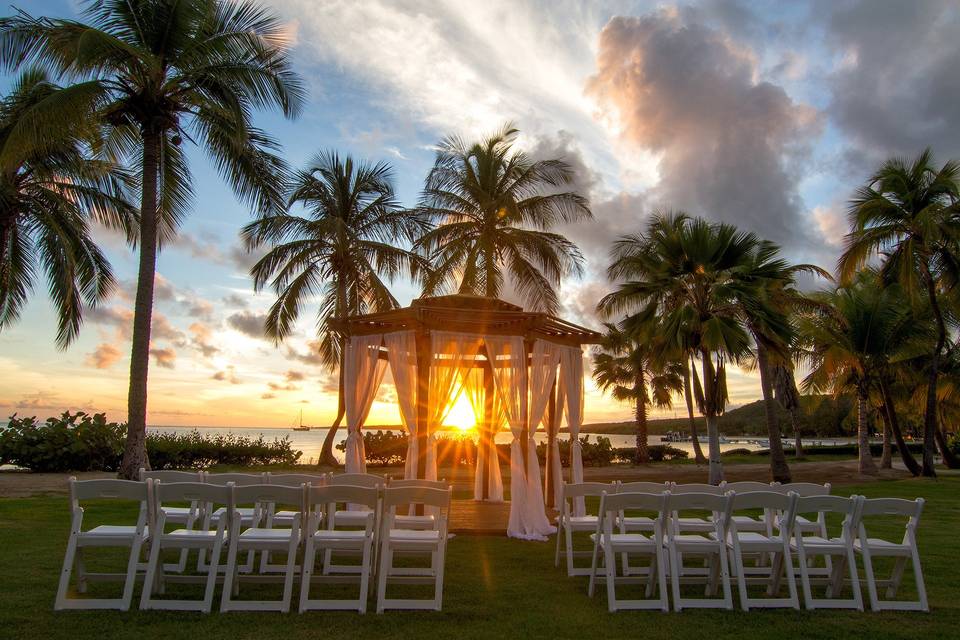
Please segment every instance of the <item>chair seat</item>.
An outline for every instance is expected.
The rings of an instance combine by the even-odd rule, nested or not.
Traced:
[[[891,542],[886,540],[875,538],[868,538],[868,544],[869,550],[872,554],[885,555],[911,555],[911,547],[907,544]],[[859,538],[854,541],[854,548],[858,551],[862,551],[862,543]]]
[[[566,526],[574,530],[595,530],[598,522],[598,517],[594,515],[586,515],[584,516],[572,516],[566,519]]]
[[[400,529],[415,528],[432,528],[435,521],[434,515],[427,515],[396,515],[394,521]]]
[[[748,551],[755,550],[778,550],[782,549],[783,543],[781,540],[775,537],[771,537],[755,532],[737,532],[736,536],[741,549]],[[732,541],[728,541],[728,546],[732,547]]]
[[[207,538],[211,539],[215,538],[217,534],[216,530],[177,529],[164,535],[164,538],[185,538],[202,539]],[[227,531],[223,531],[219,533],[223,538],[227,537]]]
[[[733,516],[732,519],[740,531],[766,531],[766,522],[762,519],[746,516]]]
[[[714,530],[714,523],[710,520],[704,518],[694,517],[681,517],[673,519],[673,520],[681,531],[703,531],[705,532]]]
[[[252,519],[255,511],[255,509],[251,507],[243,507],[239,508],[236,508],[236,512],[240,517],[242,521],[248,521]],[[211,520],[216,523],[222,517],[226,514],[226,507],[220,507],[211,514]]]
[[[655,522],[656,521],[652,518],[641,516],[627,516],[618,520],[626,527],[628,528],[638,528],[653,529]]]
[[[367,509],[362,510],[337,510],[334,515],[334,521],[337,526],[365,526],[366,522],[373,512]]]
[[[168,522],[173,522],[186,521],[191,515],[196,516],[198,510],[187,507],[162,507],[162,510],[165,515]]]
[[[246,541],[289,541],[292,536],[292,530],[283,528],[248,528],[240,534],[240,539]]]
[[[825,538],[818,536],[804,536],[802,539],[804,549],[814,551],[824,549],[843,549],[846,543],[840,538]],[[791,543],[791,549],[797,550],[797,544],[795,541]]]
[[[610,535],[610,543],[614,548],[621,547],[637,546],[652,547],[656,545],[654,540],[642,534],[637,533],[615,534]],[[601,547],[605,546],[607,537],[600,535],[600,543]],[[596,534],[590,534],[591,540],[596,541]]]
[[[439,542],[440,538],[440,532],[436,530],[391,529],[389,532],[389,538],[390,542],[408,542],[431,543]]]
[[[80,539],[104,539],[108,538],[119,539],[133,539],[136,535],[136,526],[116,525],[99,525],[87,531],[82,532],[78,535]],[[143,537],[146,538],[149,536],[148,526],[143,529]]]
[[[365,530],[356,530],[322,529],[317,531],[313,535],[314,540],[342,541],[362,541],[366,536]]]
[[[668,545],[670,541],[672,541],[677,544],[685,546],[695,545],[716,546],[719,542],[713,537],[709,537],[701,535],[689,534],[672,535],[667,541]]]

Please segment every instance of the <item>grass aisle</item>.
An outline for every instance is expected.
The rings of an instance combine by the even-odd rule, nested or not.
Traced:
[[[608,613],[602,592],[592,600],[586,598],[586,578],[571,579],[553,566],[553,542],[546,544],[512,541],[504,538],[458,536],[449,546],[444,606],[442,613],[394,612],[381,616],[339,612],[312,612],[306,615],[262,613],[201,614],[166,612],[54,612],[52,606],[68,530],[67,500],[63,496],[0,500],[0,633],[7,638],[134,638],[140,639],[182,637],[224,639],[362,638],[433,639],[452,638],[693,638],[713,640],[726,637],[829,638],[942,638],[954,636],[960,626],[960,579],[957,567],[957,533],[960,529],[960,477],[931,482],[922,480],[879,482],[861,486],[845,486],[840,490],[868,495],[927,499],[919,537],[932,614],[813,611],[685,611],[681,613],[637,612]]]

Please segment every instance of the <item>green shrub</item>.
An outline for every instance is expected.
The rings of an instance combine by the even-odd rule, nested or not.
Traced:
[[[722,452],[722,456],[747,456],[752,455],[753,451],[747,448],[735,448]]]
[[[58,418],[48,418],[45,423],[39,423],[36,418],[11,416],[8,426],[0,431],[0,464],[11,464],[37,472],[90,471],[118,471],[122,456],[126,432],[126,424],[107,422],[105,414],[65,413]],[[288,437],[268,442],[261,436],[256,439],[232,434],[206,436],[195,430],[187,434],[147,432],[147,450],[152,469],[201,468],[219,464],[242,466],[296,463],[302,452],[293,450]]]
[[[685,450],[668,445],[654,445],[649,447],[648,446],[650,459],[653,462],[660,462],[666,460],[687,459],[690,453]]]
[[[372,466],[383,466],[404,464],[406,456],[407,444],[407,435],[403,433],[379,430],[377,431],[363,431],[363,438],[366,462]],[[346,441],[336,444],[336,449],[340,451],[346,451]]]

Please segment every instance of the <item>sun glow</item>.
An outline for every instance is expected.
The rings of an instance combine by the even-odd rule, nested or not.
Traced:
[[[454,403],[449,413],[444,422],[444,426],[454,428],[461,432],[468,432],[475,429],[476,421],[472,407],[466,395],[461,393]]]

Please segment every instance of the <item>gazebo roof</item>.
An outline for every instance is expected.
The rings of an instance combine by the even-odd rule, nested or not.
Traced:
[[[333,330],[344,336],[365,335],[412,330],[423,332],[448,331],[486,335],[507,335],[546,340],[567,345],[596,344],[601,334],[547,313],[524,311],[520,306],[495,298],[473,295],[455,294],[440,296],[424,297],[413,300],[410,306],[382,312],[331,320],[329,324]]]

